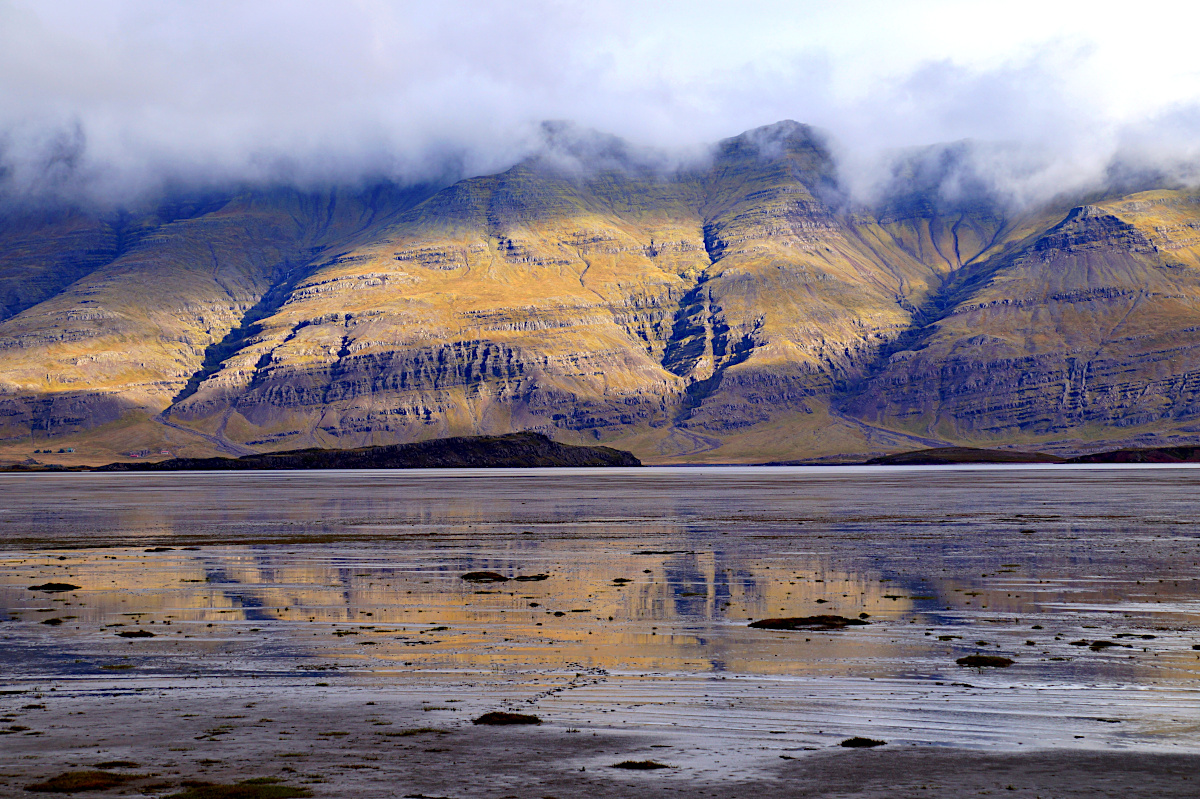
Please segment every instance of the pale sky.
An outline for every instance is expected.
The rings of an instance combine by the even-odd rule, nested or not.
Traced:
[[[35,182],[51,154],[69,150],[76,180],[108,190],[149,184],[165,176],[215,180],[299,175],[318,178],[377,173],[414,179],[452,155],[470,172],[502,168],[528,150],[541,120],[564,119],[656,146],[694,145],[789,117],[830,132],[852,178],[867,184],[871,163],[892,148],[968,139],[1022,148],[1046,167],[1003,166],[1039,193],[1047,185],[1086,179],[1124,147],[1167,159],[1194,158],[1200,150],[1200,72],[1194,50],[1200,5],[1180,2],[858,2],[553,1],[227,0],[0,0],[0,164],[7,166],[10,183]]]

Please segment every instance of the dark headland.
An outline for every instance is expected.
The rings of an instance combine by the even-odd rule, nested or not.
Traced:
[[[1110,463],[1151,464],[1200,463],[1200,445],[1195,446],[1186,446],[1151,448],[1130,448],[1079,456],[1070,459],[1067,463]]]
[[[1068,458],[1064,458],[1044,453],[962,447],[934,448],[898,453],[872,458],[863,462],[864,465],[938,465],[971,464],[1147,464],[1200,463],[1200,446],[1178,446],[1157,448],[1125,449],[1100,452]]]
[[[941,465],[964,464],[1004,464],[1063,463],[1066,459],[1043,453],[961,447],[943,447],[904,452],[869,459],[865,461],[865,465]]]
[[[94,471],[277,470],[328,469],[520,468],[537,467],[618,467],[641,466],[641,462],[629,452],[601,446],[578,446],[559,443],[540,433],[522,432],[504,435],[455,437],[405,444],[367,447],[352,449],[307,449],[250,455],[237,458],[178,458],[156,462],[124,462],[98,467]]]

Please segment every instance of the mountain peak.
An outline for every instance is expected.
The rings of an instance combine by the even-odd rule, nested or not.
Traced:
[[[1065,224],[1070,222],[1107,217],[1112,217],[1113,215],[1104,209],[1094,205],[1083,205],[1072,208],[1061,224]]]
[[[540,124],[541,146],[542,151],[566,154],[581,160],[594,160],[598,158],[624,158],[631,148],[630,144],[618,136],[583,126],[569,120],[546,120]]]
[[[738,151],[752,151],[761,157],[778,158],[790,152],[796,152],[805,149],[815,149],[825,152],[827,148],[826,137],[811,126],[788,119],[751,129],[720,143],[720,148],[731,154]]]
[[[540,146],[528,162],[558,172],[571,174],[583,172],[632,171],[650,172],[659,171],[676,160],[668,152],[649,147],[635,145],[618,136],[586,127],[570,121],[552,120],[543,122],[540,127],[541,139]]]
[[[1063,220],[1053,227],[1035,243],[1034,250],[1040,253],[1055,250],[1069,253],[1085,247],[1110,247],[1128,251],[1149,253],[1156,249],[1144,233],[1106,209],[1095,205],[1081,205],[1072,209]]]

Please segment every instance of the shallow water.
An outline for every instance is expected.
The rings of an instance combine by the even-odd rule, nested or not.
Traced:
[[[1040,746],[1200,750],[1200,514],[1200,471],[1187,468],[903,468],[832,467],[567,470],[0,475],[0,689],[53,688],[79,696],[140,688],[206,690],[253,685],[287,694],[336,690],[410,696],[427,704],[430,721],[464,722],[474,712],[504,707],[535,713],[564,728],[612,728],[720,738],[722,744],[690,750],[696,762],[732,751],[796,753],[856,734],[906,743],[1012,748]],[[747,628],[748,619],[864,612],[870,624],[838,631],[776,632]],[[954,660],[977,652],[1013,658],[1008,669],[967,669]],[[547,579],[484,584],[464,582],[460,575],[478,569]],[[79,590],[54,594],[27,589],[48,581],[73,583]],[[137,629],[155,633],[151,639],[117,637]]]

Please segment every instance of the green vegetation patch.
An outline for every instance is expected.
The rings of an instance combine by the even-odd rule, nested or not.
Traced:
[[[26,790],[33,792],[52,793],[74,793],[86,791],[101,791],[118,787],[136,778],[135,776],[118,774],[99,770],[80,771],[66,772],[39,783],[26,786]]]
[[[461,578],[465,581],[479,583],[493,583],[506,582],[510,579],[499,573],[488,571],[474,571],[463,574]]]
[[[421,727],[419,728],[414,728],[397,731],[380,732],[375,734],[386,737],[407,737],[419,735],[430,734],[444,735],[450,732],[447,730],[429,727]]]
[[[278,778],[266,777],[246,780],[232,785],[194,782],[185,783],[186,789],[182,792],[170,795],[167,799],[300,799],[313,796],[308,789],[281,784]]]
[[[956,661],[957,665],[965,667],[972,667],[981,668],[985,667],[1004,668],[1011,666],[1015,661],[1009,658],[1001,656],[976,654],[958,658]]]
[[[122,631],[116,634],[120,637],[127,638],[144,638],[155,637],[155,634],[145,630],[134,630],[132,631]]]
[[[1129,645],[1125,645],[1105,640],[1097,640],[1090,643],[1089,650],[1098,652],[1108,648],[1125,646],[1124,647],[1129,649]]]

